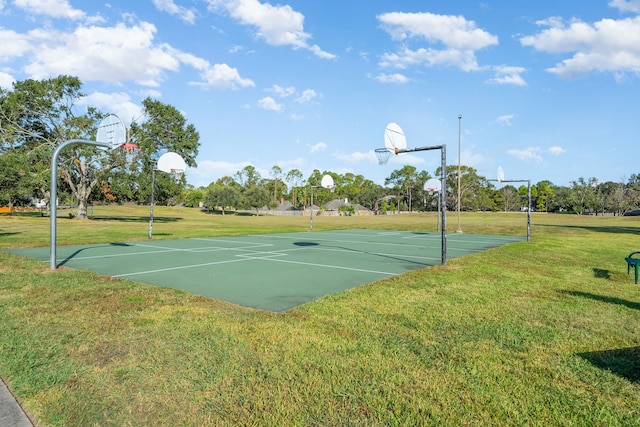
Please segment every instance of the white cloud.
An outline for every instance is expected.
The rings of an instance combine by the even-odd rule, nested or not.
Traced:
[[[132,121],[141,119],[144,113],[142,106],[131,101],[129,94],[121,92],[119,93],[109,93],[94,92],[79,99],[77,103],[79,105],[92,106],[97,108],[105,113],[109,113],[116,114],[124,123],[128,127]]]
[[[32,31],[28,34],[31,45],[31,61],[24,70],[34,78],[40,79],[63,74],[75,75],[84,80],[97,80],[111,82],[123,80],[133,80],[143,85],[158,86],[163,79],[165,71],[178,71],[180,63],[174,56],[168,53],[166,47],[154,45],[153,40],[156,29],[153,24],[143,22],[136,26],[128,27],[121,23],[114,27],[80,26],[70,33],[41,29]]]
[[[618,78],[621,73],[629,73],[636,74],[640,73],[640,17],[636,17],[618,20],[604,19],[591,24],[578,20],[574,20],[568,24],[557,18],[539,21],[539,25],[549,27],[534,35],[522,37],[520,41],[523,46],[530,46],[539,51],[557,54],[573,53],[572,57],[565,60],[546,70],[565,78],[576,78],[594,71],[611,73]]]
[[[613,0],[609,2],[609,6],[619,9],[622,12],[627,12],[640,13],[640,0]]]
[[[277,46],[291,46],[296,49],[301,48],[306,49],[323,59],[336,59],[335,55],[326,52],[316,45],[308,44],[312,36],[304,31],[304,15],[294,10],[288,5],[280,5],[274,6],[269,3],[262,3],[257,0],[208,0],[211,10],[226,10],[231,16],[242,24],[256,27],[256,35],[270,45]]]
[[[495,71],[495,77],[487,81],[490,83],[501,84],[509,84],[519,86],[526,86],[527,84],[521,75],[527,70],[522,67],[509,66],[503,65],[492,67]]]
[[[297,99],[296,97],[296,102],[302,104],[311,102],[314,99],[321,96],[321,95],[311,89],[307,89],[303,91],[303,92]]]
[[[557,156],[562,154],[566,152],[566,149],[562,147],[558,146],[553,146],[548,149],[549,153],[550,153]]]
[[[521,150],[517,149],[513,149],[507,150],[507,153],[523,161],[528,161],[532,160],[538,163],[542,162],[542,158],[539,154],[541,150],[537,147],[531,146]]]
[[[273,85],[272,87],[267,89],[267,91],[274,93],[280,97],[283,98],[288,97],[294,94],[295,94],[296,90],[294,87],[285,87],[287,88],[277,85]]]
[[[48,16],[54,18],[65,18],[73,20],[81,20],[87,15],[82,11],[78,9],[74,9],[69,3],[68,0],[14,0],[13,4],[29,13]]]
[[[210,67],[208,63],[206,67],[201,74],[204,81],[202,82],[192,82],[191,84],[202,86],[206,88],[225,89],[235,89],[238,87],[254,87],[255,83],[249,79],[242,78],[237,69],[231,67],[226,64],[215,64]]]
[[[184,7],[176,5],[173,0],[153,0],[154,5],[158,10],[166,12],[173,15],[176,15],[183,21],[190,24],[194,24],[196,19],[195,13],[192,9],[188,9]]]
[[[500,125],[503,126],[511,126],[514,116],[515,115],[512,114],[508,115],[504,115],[500,116],[496,119],[495,123]]]
[[[167,72],[178,72],[183,64],[200,71],[202,81],[190,83],[207,88],[225,89],[256,86],[252,80],[241,77],[238,70],[226,64],[211,64],[206,60],[174,48],[167,44],[159,44],[154,41],[156,28],[152,23],[141,22],[131,27],[121,23],[112,27],[90,26],[79,26],[71,32],[64,32],[51,29],[36,29],[22,35],[11,31],[0,30],[0,44],[4,45],[0,53],[0,60],[24,57],[26,64],[23,71],[31,78],[42,79],[64,74],[77,76],[83,81],[121,82],[126,79],[147,87],[157,87],[165,80]]]
[[[402,74],[398,73],[393,73],[395,74],[380,74],[374,78],[376,80],[383,83],[400,83],[400,84],[409,82],[408,78]]]
[[[476,27],[475,21],[468,21],[463,16],[442,15],[427,13],[409,13],[391,12],[377,16],[383,30],[390,34],[393,40],[404,42],[409,39],[423,40],[430,44],[443,46],[439,48],[421,48],[413,50],[405,46],[396,54],[387,53],[382,55],[381,66],[404,69],[408,66],[424,64],[428,66],[443,65],[454,65],[465,71],[470,71],[479,69],[475,56],[475,51],[498,44],[498,37]]]
[[[257,101],[257,105],[261,108],[267,110],[279,112],[284,110],[282,105],[277,103],[272,97],[265,97]]]
[[[230,162],[206,160],[198,161],[198,168],[188,168],[186,175],[188,175],[189,180],[195,187],[206,186],[214,182],[223,177],[228,176],[232,177],[237,172],[243,169],[251,163],[247,162],[240,162],[234,163]]]
[[[483,30],[477,28],[475,22],[466,20],[463,16],[441,15],[429,13],[407,13],[393,12],[380,15],[376,18],[382,23],[382,28],[390,34],[394,40],[402,41],[408,38],[421,38],[429,42],[437,42],[454,49],[475,51],[489,46],[498,44],[498,38]]]
[[[0,61],[7,61],[17,57],[20,57],[30,50],[30,44],[27,36],[11,30],[5,30],[0,27],[0,46],[3,46],[0,50]]]
[[[290,118],[295,121],[299,121],[304,120],[305,116],[301,114],[296,114],[294,113],[290,115]]]
[[[327,146],[327,144],[323,142],[319,142],[315,144],[310,148],[310,153],[321,152],[326,150]]]
[[[1,71],[0,72],[0,88],[5,89],[11,89],[13,84],[16,80],[13,76],[5,72]]]
[[[475,71],[480,69],[473,51],[463,51],[455,49],[446,49],[442,50],[421,48],[416,50],[412,50],[408,48],[403,48],[397,53],[384,53],[381,57],[380,66],[385,67],[391,67],[401,69],[405,69],[411,66],[425,65],[430,67],[435,66],[454,66],[466,71]]]

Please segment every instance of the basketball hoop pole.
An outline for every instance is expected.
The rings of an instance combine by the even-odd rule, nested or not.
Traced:
[[[446,234],[447,230],[446,213],[447,212],[446,197],[447,190],[446,185],[446,144],[443,145],[429,146],[410,148],[395,148],[395,154],[414,152],[418,151],[439,150],[441,151],[441,178],[442,186],[440,194],[442,211],[441,212],[442,217],[441,221],[442,225],[441,234],[441,245],[442,249],[441,256],[441,261],[442,265],[446,265],[447,253],[447,249]]]
[[[56,253],[57,249],[57,198],[58,158],[62,150],[68,146],[74,144],[81,144],[107,148],[113,148],[112,144],[108,142],[104,142],[78,139],[72,139],[64,142],[57,147],[52,156],[51,163],[50,190],[50,269],[54,271],[57,267]]]
[[[148,239],[152,239],[153,220],[154,208],[155,185],[155,181],[156,175],[157,164],[154,164],[154,166],[152,172],[151,196],[150,205],[150,220],[148,234]]]

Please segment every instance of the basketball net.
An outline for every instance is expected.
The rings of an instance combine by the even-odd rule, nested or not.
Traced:
[[[170,169],[170,174],[175,178],[173,179],[177,182],[180,181],[184,173],[184,170],[180,169],[172,169],[174,168]]]
[[[375,153],[378,160],[379,165],[386,165],[391,155],[391,152],[386,148],[377,148],[379,149],[375,149]]]
[[[138,147],[136,143],[127,142],[120,147],[123,151],[125,155],[125,161],[129,164],[131,164],[135,159],[136,155],[138,151]]]

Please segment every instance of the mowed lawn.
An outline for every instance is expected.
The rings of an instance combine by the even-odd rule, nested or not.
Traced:
[[[522,242],[451,260],[445,265],[419,270],[329,296],[280,314],[254,310],[179,291],[62,268],[52,272],[46,263],[0,252],[0,374],[38,425],[54,426],[163,425],[580,425],[615,426],[638,425],[640,418],[640,288],[628,274],[624,256],[640,247],[640,217],[597,217],[533,214],[531,242]],[[195,209],[155,207],[154,239],[308,231],[309,218],[258,216],[210,215]],[[147,238],[148,207],[95,207],[91,221],[58,219],[58,244],[75,244],[135,241]],[[435,213],[362,217],[315,217],[314,230],[361,228],[436,231]],[[49,245],[49,219],[37,216],[0,216],[0,249]],[[526,235],[526,214],[462,213],[461,223],[464,233]],[[457,229],[457,215],[449,214],[449,231]]]

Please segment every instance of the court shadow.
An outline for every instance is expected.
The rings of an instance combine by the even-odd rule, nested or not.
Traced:
[[[634,383],[640,383],[640,347],[632,347],[627,348],[580,353],[576,354],[596,367],[613,373]]]
[[[583,292],[578,291],[560,290],[559,293],[579,297],[586,298],[607,303],[621,305],[636,310],[640,310],[640,303],[635,302],[613,297],[599,295]]]
[[[320,244],[316,242],[300,241],[298,242],[294,242],[293,244],[297,246],[307,247],[308,246],[316,246]]]

